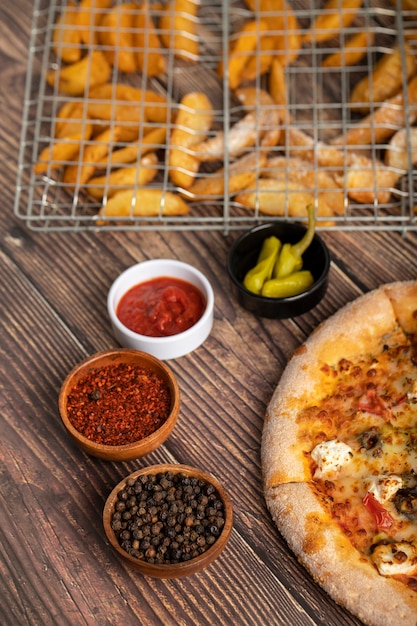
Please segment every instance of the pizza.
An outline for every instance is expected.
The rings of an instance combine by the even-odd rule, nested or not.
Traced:
[[[289,546],[313,577],[333,598],[366,624],[378,626],[417,625],[417,280],[383,285],[349,303],[321,324],[295,352],[290,359],[267,408],[262,437],[262,466],[265,499],[272,518]]]

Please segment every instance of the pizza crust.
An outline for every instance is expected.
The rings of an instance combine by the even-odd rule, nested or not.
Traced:
[[[334,366],[342,359],[348,359],[359,355],[380,352],[384,344],[394,345],[407,342],[407,338],[398,323],[397,316],[388,293],[392,295],[399,292],[392,284],[389,291],[386,286],[368,293],[349,303],[320,325],[294,354],[291,358],[284,372],[267,408],[262,437],[262,462],[266,486],[289,482],[309,481],[311,477],[310,467],[305,454],[310,452],[308,440],[304,444],[299,439],[296,418],[302,409],[315,403],[326,395],[323,379],[322,367]]]
[[[273,519],[291,549],[314,578],[336,602],[342,605],[370,626],[415,626],[417,619],[417,594],[398,581],[380,576],[375,568],[355,550],[345,536],[320,504],[307,483],[286,483],[264,491],[267,505]]]

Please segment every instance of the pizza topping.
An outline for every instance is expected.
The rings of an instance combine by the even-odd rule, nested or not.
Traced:
[[[389,475],[372,476],[365,479],[365,486],[378,502],[383,505],[393,497],[403,485],[403,481],[401,477],[393,474]]]
[[[410,576],[417,573],[417,546],[415,542],[400,541],[389,544],[381,544],[376,546],[372,554],[372,558],[380,574],[384,576],[406,575]]]
[[[407,398],[409,402],[413,403],[417,403],[417,380],[413,379],[410,383],[410,389],[407,394]]]
[[[408,488],[406,489],[400,489],[395,495],[393,501],[398,512],[403,515],[412,520],[417,520],[417,488]]]
[[[376,415],[381,416],[385,416],[387,412],[387,407],[386,403],[383,398],[378,395],[377,391],[373,385],[369,385],[366,391],[358,401],[358,410],[367,412]]]
[[[367,510],[372,514],[375,519],[375,523],[379,530],[387,530],[393,525],[394,521],[391,515],[380,503],[369,490],[365,495],[363,499],[363,503]]]
[[[350,462],[353,456],[352,448],[343,442],[335,439],[329,441],[323,442],[319,444],[312,450],[311,455],[313,461],[317,464],[317,468],[314,474],[314,478],[319,478],[328,473],[337,471],[338,470],[349,462]]]
[[[360,434],[359,439],[361,447],[361,450],[370,450],[374,448],[378,444],[379,440],[379,435],[377,430],[374,426],[368,430]]]

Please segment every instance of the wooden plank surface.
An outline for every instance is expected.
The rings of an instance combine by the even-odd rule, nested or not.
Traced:
[[[320,305],[300,318],[280,321],[257,318],[240,308],[231,295],[225,269],[227,252],[234,237],[215,232],[117,233],[34,233],[13,216],[13,209],[26,64],[32,6],[30,0],[5,0],[0,7],[1,112],[0,123],[2,209],[0,213],[1,242],[0,359],[1,409],[0,468],[0,622],[2,626],[209,625],[269,626],[358,625],[358,620],[332,602],[295,559],[271,521],[263,499],[260,460],[260,442],[265,409],[290,354],[319,323],[351,299],[387,281],[416,278],[416,234],[327,232],[322,234],[332,253],[329,290]],[[181,388],[182,406],[178,425],[164,446],[144,459],[121,464],[104,462],[84,455],[65,435],[57,411],[57,397],[62,379],[79,360],[94,352],[116,346],[106,313],[106,296],[113,279],[130,264],[159,256],[178,258],[203,270],[215,291],[215,323],[207,342],[192,354],[170,362]],[[114,485],[132,470],[158,462],[188,463],[214,473],[225,484],[234,505],[235,519],[231,540],[220,558],[204,571],[189,578],[169,581],[148,579],[127,568],[112,551],[105,538],[101,518],[104,501]]]

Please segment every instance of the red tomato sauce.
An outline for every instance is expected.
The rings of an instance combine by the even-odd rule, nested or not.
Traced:
[[[119,319],[126,327],[135,332],[147,336],[160,337],[173,335],[183,332],[195,324],[202,317],[206,304],[204,297],[198,288],[184,280],[168,277],[160,277],[141,283],[133,287],[123,295],[117,307],[116,314]]]

